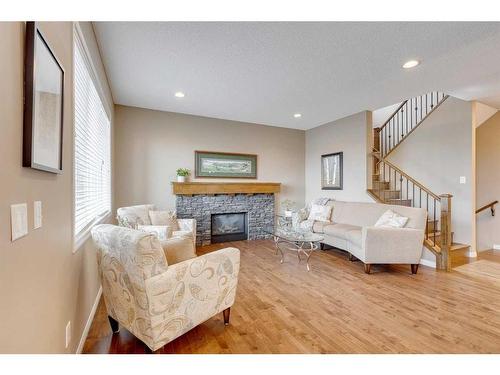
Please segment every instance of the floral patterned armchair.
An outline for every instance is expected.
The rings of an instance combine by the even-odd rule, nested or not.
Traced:
[[[104,224],[95,226],[92,230],[92,237],[97,246],[98,265],[107,312],[113,332],[118,332],[120,324],[146,344],[150,350],[154,351],[217,314],[223,311],[225,325],[229,323],[230,308],[234,303],[238,279],[240,256],[239,250],[235,248],[227,248],[168,266],[164,252],[156,236],[129,228]]]

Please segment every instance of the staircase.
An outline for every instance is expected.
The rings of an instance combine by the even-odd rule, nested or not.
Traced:
[[[404,101],[381,127],[374,129],[373,150],[371,155],[373,161],[372,188],[366,191],[377,201],[382,203],[412,207],[425,208],[429,214],[425,233],[424,246],[436,256],[436,269],[451,271],[451,262],[450,255],[451,251],[467,249],[468,245],[454,243],[451,222],[451,194],[445,194],[437,195],[395,165],[388,161],[387,157],[421,125],[449,96],[439,92],[432,92],[421,96]]]

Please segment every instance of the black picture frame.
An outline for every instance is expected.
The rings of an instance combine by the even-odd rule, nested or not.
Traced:
[[[23,157],[22,166],[58,174],[62,174],[63,158],[63,135],[64,113],[64,90],[65,74],[62,66],[41,31],[37,22],[26,22],[24,86],[24,112],[23,135]],[[43,102],[51,104],[44,107],[41,100],[37,102],[37,95],[40,82],[44,82],[45,87],[51,85],[56,91],[55,93],[45,92],[53,97]],[[37,61],[37,53],[39,51],[49,58],[43,61]],[[43,125],[36,113],[43,113],[46,118]],[[42,67],[50,67],[52,71],[43,72]],[[57,79],[52,79],[55,71]],[[55,159],[51,162],[47,162],[48,159]],[[54,110],[50,111],[53,106]]]
[[[343,190],[343,152],[337,152],[333,153],[325,154],[321,156],[321,190]],[[338,175],[336,179],[336,184],[330,184],[326,181],[327,177],[325,174],[325,167],[327,159],[333,159],[337,162],[338,168]]]

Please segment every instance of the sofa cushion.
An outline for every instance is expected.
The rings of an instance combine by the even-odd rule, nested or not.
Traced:
[[[346,233],[347,240],[358,247],[361,248],[362,234],[362,230],[351,230]]]
[[[353,231],[357,230],[361,231],[361,227],[353,225],[347,224],[328,224],[330,225],[325,225],[323,229],[324,233],[328,235],[348,240],[347,234],[349,231]]]
[[[313,204],[310,211],[308,219],[311,220],[326,222],[329,222],[331,217],[332,207],[332,206],[319,205]]]
[[[374,226],[377,227],[384,227],[401,228],[405,226],[408,220],[408,218],[398,214],[391,210],[387,210],[377,221]]]
[[[324,227],[327,225],[332,225],[332,223],[328,222],[315,221],[313,224],[312,231],[315,233],[324,233]]]

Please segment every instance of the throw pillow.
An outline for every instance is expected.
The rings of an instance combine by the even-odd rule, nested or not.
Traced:
[[[175,231],[179,230],[179,227],[177,222],[176,213],[173,211],[153,211],[149,210],[149,216],[151,220],[151,224],[154,225],[167,225],[171,227],[173,231]]]
[[[377,227],[401,228],[403,228],[406,224],[408,220],[408,218],[400,215],[391,210],[387,210],[377,221],[374,226]]]
[[[155,234],[160,241],[165,240],[171,237],[172,237],[172,230],[170,226],[162,225],[138,225],[137,229],[148,233]]]
[[[331,215],[333,206],[320,205],[312,204],[308,219],[308,220],[312,220],[326,222],[330,222]]]

